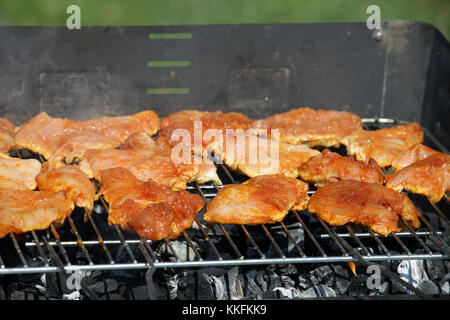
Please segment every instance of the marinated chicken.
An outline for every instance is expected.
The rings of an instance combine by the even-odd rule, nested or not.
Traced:
[[[174,190],[186,189],[186,183],[193,182],[203,183],[209,181],[213,181],[220,184],[220,179],[218,178],[215,165],[210,160],[204,159],[200,161],[191,160],[192,163],[177,163],[173,161],[170,147],[159,145],[150,137],[144,133],[136,133],[129,138],[121,147],[121,149],[93,149],[89,150],[83,155],[83,159],[79,164],[81,170],[89,177],[101,181],[102,172],[107,169],[119,167],[128,169],[132,173],[140,180],[145,181],[151,179],[160,184],[169,187]]]
[[[12,149],[15,145],[15,128],[14,124],[5,118],[0,118],[0,153],[4,153],[4,154],[8,153],[10,149]]]
[[[410,148],[394,157],[391,165],[394,170],[397,171],[412,164],[413,163],[419,160],[422,160],[426,158],[431,155],[439,153],[440,152],[421,144],[415,144]]]
[[[450,155],[438,152],[431,155],[422,160],[419,160],[391,175],[387,175],[385,178],[387,187],[397,191],[402,191],[404,188],[410,192],[426,196],[433,202],[439,202],[446,192],[450,190]]]
[[[92,212],[94,199],[96,195],[96,189],[94,185],[80,170],[76,165],[67,165],[56,167],[47,162],[42,165],[41,172],[36,177],[37,186],[38,190],[54,192],[63,191],[66,193],[68,199],[74,202],[74,204],[78,207],[86,208],[87,212]]]
[[[261,136],[271,137],[271,130],[275,129],[279,129],[279,139],[281,141],[293,144],[305,144],[312,146],[339,147],[343,138],[362,128],[362,123],[360,117],[354,114],[345,111],[323,110],[316,110],[309,108],[299,108],[288,112],[276,114],[261,120],[255,121],[253,125],[258,131]]]
[[[327,149],[324,149],[321,154],[311,158],[300,166],[298,170],[300,179],[312,183],[317,187],[322,187],[327,184],[343,180],[355,180],[379,184],[383,184],[384,180],[383,172],[373,159],[369,160],[369,165],[356,160],[352,157],[348,156],[346,157],[338,154]]]
[[[150,135],[155,134],[159,128],[159,117],[152,111],[144,111],[133,115],[118,117],[104,118],[80,122],[67,119],[53,118],[44,112],[39,114],[23,124],[16,133],[16,143],[18,147],[28,149],[42,155],[48,160],[55,162],[64,160],[69,164],[76,158],[84,154],[87,150],[95,148],[113,148],[118,146],[126,140],[132,134],[138,132],[144,132]]]
[[[206,112],[190,110],[173,113],[161,121],[161,130],[158,136],[169,143],[172,147],[179,146],[183,146],[191,150],[194,154],[206,156],[209,153],[216,151],[218,147],[222,147],[225,134],[229,130],[235,130],[240,129],[245,130],[251,127],[253,121],[241,113],[223,113],[219,111],[215,112]]]
[[[143,237],[152,240],[159,240],[165,238],[173,239],[177,238],[182,231],[191,227],[196,215],[203,208],[204,203],[201,197],[183,190],[179,192],[175,192],[166,187],[160,185],[151,180],[144,182],[139,180],[130,172],[126,169],[122,168],[114,168],[103,171],[102,178],[102,186],[98,196],[103,195],[105,200],[109,203],[108,223],[113,224],[120,224],[122,228],[134,231]]]
[[[24,159],[14,158],[4,155],[0,153],[0,189],[34,190],[36,187],[36,183],[35,178],[41,170],[41,165],[40,161],[33,159]]]
[[[246,224],[251,225],[267,223],[275,223],[283,220],[287,213],[291,210],[301,210],[305,209],[309,198],[307,194],[308,188],[307,184],[297,179],[292,179],[280,174],[273,175],[264,175],[253,178],[241,184],[225,185],[211,201],[207,205],[207,209],[203,219],[209,224],[219,223],[228,224]]]
[[[398,222],[400,216],[410,225],[414,228],[420,228],[420,223],[419,218],[420,214],[412,202],[405,194],[394,191],[381,185],[353,180],[347,180],[329,184],[317,190],[311,197],[308,203],[308,210],[333,226],[340,226],[350,223],[361,224],[382,235],[386,236],[391,233],[401,231]]]
[[[312,149],[305,145],[294,145],[271,139],[267,139],[253,135],[246,134],[242,133],[241,135],[238,134],[226,135],[225,143],[225,147],[221,148],[223,153],[216,153],[214,156],[220,159],[229,167],[233,170],[244,174],[250,177],[254,177],[262,175],[281,174],[291,178],[298,178],[298,167],[313,156],[321,153],[319,151]]]
[[[10,190],[0,189],[0,238],[11,232],[16,233],[24,233],[33,230],[43,230],[50,226],[51,222],[59,223],[63,222],[66,217],[69,216],[74,208],[73,202],[67,198],[65,192],[51,192],[41,191],[19,190]]]
[[[348,154],[356,156],[356,159],[363,162],[368,163],[370,158],[374,159],[380,167],[390,167],[396,156],[405,151],[412,146],[419,143],[422,143],[424,134],[420,125],[416,123],[409,123],[405,125],[401,125],[390,128],[385,128],[371,131],[363,130],[357,131],[343,139],[342,143],[347,147]]]

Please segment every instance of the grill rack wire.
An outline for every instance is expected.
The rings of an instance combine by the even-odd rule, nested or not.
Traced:
[[[121,230],[117,225],[109,226],[116,234],[112,239],[105,239],[95,221],[94,213],[84,211],[84,228],[91,228],[97,239],[84,241],[72,217],[66,219],[75,240],[64,239],[53,224],[46,231],[30,231],[27,236],[9,234],[16,257],[20,261],[19,265],[7,266],[0,250],[0,275],[14,274],[58,272],[65,276],[75,271],[143,269],[147,269],[146,277],[150,298],[156,298],[152,277],[156,268],[184,268],[255,265],[302,263],[357,262],[367,266],[381,261],[404,260],[450,259],[449,247],[442,237],[443,231],[434,229],[428,220],[422,214],[421,221],[425,227],[416,231],[405,221],[400,219],[406,230],[398,233],[394,233],[384,238],[369,230],[365,232],[358,232],[350,225],[334,227],[328,225],[318,217],[307,212],[294,211],[288,214],[304,231],[304,241],[309,241],[316,254],[307,254],[291,233],[290,228],[284,221],[269,226],[264,224],[259,225],[261,234],[265,235],[278,256],[274,257],[267,257],[254,238],[256,227],[238,226],[247,242],[254,250],[257,257],[246,257],[234,239],[236,230],[229,232],[226,225],[218,224],[215,228],[206,226],[201,220],[201,216],[196,217],[194,225],[203,238],[214,258],[203,257],[189,235],[192,230],[185,230],[177,240],[185,243],[194,252],[194,257],[184,260],[178,256],[171,240],[151,241]],[[199,194],[206,203],[215,196],[222,186],[211,184],[198,185],[196,183],[187,187],[188,191]],[[362,120],[365,128],[371,125],[386,126],[406,123],[395,119],[375,118],[367,118]],[[34,248],[37,254],[43,261],[43,266],[29,266],[23,250]],[[383,273],[407,287],[420,297],[426,298],[420,291],[402,280],[399,276],[377,264]],[[284,232],[286,241],[293,246],[290,253],[286,255],[285,244],[281,246],[271,232],[278,229]],[[213,239],[218,237],[227,242],[235,258],[227,258],[223,251],[218,249]],[[110,247],[122,246],[129,259],[125,262],[115,261]],[[85,264],[73,264],[67,251],[75,249],[81,251],[86,260]],[[165,244],[173,257],[171,261],[164,260],[155,250],[160,244]],[[450,225],[446,216],[436,203],[429,202],[447,229]],[[425,137],[444,152],[448,152],[443,145],[424,128]],[[329,250],[322,244],[324,240],[332,241],[340,254],[329,254]],[[218,164],[218,169],[222,169],[231,183],[238,183],[224,164]],[[325,232],[321,233],[314,232],[310,226],[311,219],[320,225]],[[424,253],[414,253],[406,243],[415,240],[415,246],[423,249]],[[403,252],[394,252],[387,247],[386,241],[394,242]],[[95,298],[95,293],[91,292],[82,282],[82,287],[91,297]],[[107,212],[108,206],[101,196],[100,202]],[[367,246],[367,240],[374,244],[379,253],[375,253],[374,246]],[[94,248],[102,248],[96,251],[95,256],[89,251]],[[435,248],[430,248],[426,240],[434,244]],[[99,258],[98,251],[103,252],[103,257]],[[444,202],[450,203],[446,195]],[[22,242],[18,237],[25,238]],[[357,246],[351,246],[351,241]],[[315,191],[308,191],[310,195]]]

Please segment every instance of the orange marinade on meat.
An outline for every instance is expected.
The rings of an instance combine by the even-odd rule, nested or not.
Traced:
[[[201,183],[212,181],[222,184],[217,174],[215,165],[206,159],[202,159],[201,163],[195,163],[193,158],[190,163],[176,163],[172,160],[171,149],[166,143],[161,143],[161,140],[154,141],[153,139],[144,133],[136,133],[129,137],[121,147],[120,149],[93,149],[89,150],[84,154],[83,159],[79,164],[82,171],[89,177],[101,182],[101,176],[103,171],[107,169],[119,167],[128,169],[132,173],[140,180],[144,181],[151,179],[160,184],[169,187],[174,190],[186,189],[186,183],[193,182]]]
[[[305,209],[309,198],[307,194],[308,188],[307,184],[297,179],[292,179],[280,174],[273,175],[264,175],[253,178],[241,184],[225,185],[211,201],[207,205],[207,209],[203,219],[209,224],[219,223],[228,224],[245,224],[252,225],[266,223],[275,223],[283,220],[287,213],[291,210],[301,210]]]
[[[46,161],[42,166],[41,172],[36,176],[37,188],[41,191],[49,191],[53,192],[64,191],[69,199],[74,202],[77,207],[82,207],[91,212],[93,208],[93,204],[96,193],[95,185],[84,175],[76,165],[64,165],[57,167],[55,167]]]
[[[196,215],[203,208],[204,203],[201,197],[183,190],[178,192],[175,192],[166,187],[159,185],[151,180],[145,182],[138,180],[129,170],[122,168],[114,168],[103,171],[102,178],[102,186],[98,196],[103,194],[104,198],[109,204],[109,209],[108,220],[110,224],[119,224],[125,229],[133,230],[142,236],[151,240],[159,240],[163,238],[176,239],[183,230],[191,227]]]
[[[136,132],[145,132],[150,135],[155,134],[159,129],[159,117],[152,111],[144,111],[133,115],[118,117],[105,118],[83,121],[75,121],[67,119],[56,118],[52,118],[46,112],[41,113],[24,123],[16,133],[16,143],[18,147],[30,150],[42,155],[47,159],[55,161],[60,161],[65,159],[69,162],[78,157],[84,154],[85,151],[95,148],[113,148],[118,146],[122,143],[131,135]]]
[[[0,153],[4,153],[4,154],[8,153],[10,149],[12,149],[15,145],[15,125],[7,119],[5,118],[0,118]]]
[[[68,216],[69,216],[74,208],[73,202],[67,198],[65,192],[51,192],[41,191],[19,190],[8,190],[0,189],[0,238],[6,236],[9,232],[18,233],[24,233],[33,230],[42,230],[48,228],[52,222],[60,223]]]
[[[343,139],[342,143],[347,147],[348,154],[356,156],[356,159],[368,163],[370,158],[373,158],[380,167],[389,167],[397,155],[406,150],[415,144],[422,143],[424,134],[420,125],[416,123],[407,123],[409,124],[396,126],[391,128],[385,128],[371,131],[365,130],[361,130],[357,131]]]
[[[399,215],[414,228],[420,228],[420,223],[419,218],[420,214],[411,201],[406,195],[392,190],[382,185],[352,180],[346,180],[329,184],[317,190],[311,197],[308,203],[308,210],[333,226],[341,226],[347,223],[361,224],[368,227],[375,232],[385,236],[393,232],[398,232],[402,230],[398,227]]]
[[[15,158],[4,155],[0,153],[0,189],[9,189],[32,190],[36,189],[36,183],[35,178],[39,173],[41,169],[41,165],[40,161],[33,159],[25,159]]]
[[[433,149],[422,144],[416,144],[408,149],[402,152],[393,158],[391,166],[396,171],[408,166],[417,161],[422,160],[426,158],[431,155],[439,153],[440,152]]]
[[[439,202],[446,192],[450,190],[450,155],[439,152],[437,152],[425,158],[425,159],[416,161],[393,174],[385,177],[387,187],[399,192],[405,189],[410,192],[426,196],[433,202]]]
[[[214,112],[210,112],[191,110],[187,110],[174,113],[165,118],[161,122],[161,130],[158,136],[166,140],[172,147],[182,142],[181,140],[173,139],[172,135],[176,129],[183,129],[190,133],[190,141],[183,141],[183,143],[189,143],[193,151],[198,154],[204,154],[207,152],[215,152],[217,147],[222,147],[222,143],[216,146],[217,141],[213,138],[208,142],[209,137],[204,136],[206,130],[211,129],[220,130],[220,134],[224,139],[227,129],[235,130],[240,129],[245,130],[251,127],[253,121],[241,113],[232,112],[230,113],[223,113],[220,111]],[[201,133],[199,145],[198,147],[202,150],[194,150],[195,138],[193,133],[197,131]],[[195,121],[199,121],[199,125],[195,128]]]
[[[281,174],[291,178],[298,178],[298,167],[305,162],[311,157],[320,153],[319,151],[310,148],[306,145],[294,145],[249,134],[236,134],[226,134],[225,146],[222,150],[223,154],[216,153],[216,157],[221,159],[230,169],[246,175],[250,177],[254,177],[262,175]]]
[[[284,142],[295,144],[305,143],[310,146],[338,147],[341,143],[341,139],[362,128],[362,123],[360,117],[354,114],[345,111],[325,110],[320,109],[316,110],[309,108],[299,108],[288,112],[275,114],[265,119],[259,120],[254,122],[254,127],[259,129],[260,135],[264,135],[264,131],[267,130],[267,136],[271,137],[270,130],[274,129],[278,129],[280,134],[279,139]]]
[[[381,168],[371,159],[368,164],[355,160],[353,157],[340,155],[325,148],[320,154],[311,158],[300,166],[298,170],[300,179],[312,183],[317,187],[321,187],[329,183],[345,180],[355,180],[372,183],[383,184],[384,178]]]

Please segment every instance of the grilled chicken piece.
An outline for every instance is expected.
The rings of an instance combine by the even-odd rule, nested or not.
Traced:
[[[347,180],[329,184],[317,190],[308,202],[308,211],[316,214],[331,225],[337,226],[341,226],[347,223],[361,224],[382,235],[386,236],[391,233],[401,231],[398,225],[399,215],[414,228],[420,228],[420,223],[419,218],[420,214],[411,201],[406,195],[392,190],[381,185],[353,180]]]
[[[271,137],[271,129],[278,129],[280,134],[279,139],[281,141],[293,144],[306,144],[310,146],[338,147],[341,143],[341,139],[362,128],[362,123],[360,117],[354,114],[345,111],[323,110],[316,110],[309,108],[299,108],[288,112],[276,114],[261,120],[255,121],[253,125],[258,129],[259,135]]]
[[[157,143],[150,137],[144,133],[136,133],[129,138],[121,147],[121,149],[105,149],[107,150],[95,149],[89,150],[84,154],[83,159],[79,165],[81,170],[89,177],[101,181],[102,172],[107,169],[119,167],[126,168],[140,180],[145,181],[151,179],[160,184],[176,190],[186,189],[186,183],[193,182],[203,183],[209,181],[213,181],[221,185],[221,182],[217,174],[215,165],[210,160],[204,159],[200,161],[190,160],[194,163],[183,163],[177,164],[172,159],[171,148],[164,144]]]
[[[47,162],[42,165],[41,172],[36,177],[37,186],[38,190],[54,192],[63,191],[66,193],[68,199],[74,202],[74,204],[78,207],[86,208],[87,212],[92,212],[94,199],[96,195],[96,189],[94,185],[80,170],[76,165],[65,165],[56,167]]]
[[[201,197],[187,192],[183,190],[179,192],[173,192],[168,188],[160,185],[151,180],[144,182],[139,180],[130,172],[126,169],[122,168],[114,168],[103,171],[102,178],[102,186],[98,196],[103,195],[105,199],[109,204],[108,222],[111,224],[120,224],[122,228],[134,231],[143,237],[152,240],[159,240],[165,238],[176,239],[183,230],[191,227],[196,215],[203,208],[204,203]]]
[[[422,160],[417,161],[391,175],[387,175],[385,178],[387,187],[399,192],[405,189],[411,192],[427,196],[432,202],[439,202],[446,192],[450,190],[450,155],[438,152],[431,155]]]
[[[253,121],[241,113],[223,113],[219,111],[215,112],[204,112],[192,110],[187,110],[174,113],[163,119],[161,123],[161,130],[158,136],[165,141],[172,147],[183,145],[191,149],[193,153],[206,157],[208,153],[214,152],[217,147],[221,147],[227,130],[235,130],[240,129],[245,130],[251,127]],[[216,137],[210,136],[206,131],[214,128],[217,132],[221,141],[216,140]],[[195,139],[196,135],[199,138],[198,143]],[[184,136],[183,133],[189,134],[189,136]]]
[[[396,126],[391,128],[387,128],[371,131],[361,130],[357,131],[343,139],[342,143],[347,147],[347,152],[351,155],[357,156],[355,159],[368,163],[370,158],[373,158],[380,167],[389,167],[392,163],[395,157],[415,144],[422,143],[424,134],[420,125],[416,123],[407,123],[409,124]]]
[[[352,157],[348,156],[346,157],[338,154],[327,149],[324,149],[321,154],[311,158],[300,166],[298,170],[300,179],[312,183],[317,187],[322,187],[327,184],[343,180],[355,180],[379,184],[383,184],[384,180],[383,172],[373,159],[369,160],[369,165],[356,160]]]
[[[271,139],[267,139],[253,135],[246,134],[242,133],[241,135],[237,134],[232,134],[226,135],[225,144],[224,148],[220,148],[222,153],[215,152],[215,157],[220,159],[229,167],[233,170],[244,174],[250,177],[254,177],[262,175],[282,174],[290,178],[298,178],[298,167],[312,156],[320,154],[319,151],[312,149],[305,145],[294,145]]]
[[[1,189],[0,192],[0,237],[3,237],[10,232],[17,233],[24,233],[33,230],[39,230],[46,229],[53,222],[59,223],[63,222],[66,217],[69,216],[74,208],[73,202],[67,198],[65,192],[52,192],[40,191]]]
[[[15,133],[15,128],[14,124],[9,121],[8,119],[4,118],[0,118],[0,153],[4,153],[4,154],[8,153],[10,149],[12,149],[15,145],[15,139],[14,141]]]
[[[132,115],[120,117],[114,117],[83,121],[74,121],[67,119],[53,118],[44,112],[39,114],[23,124],[16,133],[16,143],[18,147],[28,149],[44,156],[45,158],[54,162],[65,160],[68,164],[74,159],[84,154],[85,151],[95,148],[113,148],[118,146],[126,140],[132,134],[138,132],[144,132],[150,135],[155,134],[159,128],[159,117],[152,111],[145,111]]]
[[[416,144],[411,147],[405,151],[394,157],[391,165],[394,170],[397,171],[412,164],[413,163],[419,160],[422,160],[426,158],[431,155],[440,153],[440,152],[426,146],[422,144]]]
[[[225,185],[211,201],[207,205],[207,210],[203,218],[209,224],[219,223],[230,224],[245,224],[252,225],[266,223],[273,223],[281,221],[290,210],[301,210],[305,209],[309,198],[307,194],[308,188],[308,184],[296,179],[292,179],[280,174],[255,177],[241,184]]]
[[[4,155],[0,153],[0,189],[34,190],[36,187],[36,183],[35,179],[36,175],[40,172],[41,168],[41,164],[38,160],[32,159],[24,159],[12,158],[8,156]]]

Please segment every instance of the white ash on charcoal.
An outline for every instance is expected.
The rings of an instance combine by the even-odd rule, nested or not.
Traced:
[[[187,243],[179,241],[170,241],[170,247],[164,242],[155,252],[160,255],[163,260],[166,256],[168,260],[174,262],[177,258],[181,261],[192,261],[196,259],[196,256],[194,251]],[[194,242],[192,242],[195,249],[198,250],[198,245]],[[172,252],[171,248],[173,249],[174,253]]]
[[[241,288],[237,288],[240,284],[238,280],[238,268],[235,267],[228,270],[221,268],[208,268],[192,271],[183,272],[177,276],[177,299],[184,300],[204,300],[208,299],[219,300],[238,299],[242,293]]]
[[[403,280],[424,293],[428,295],[436,295],[441,293],[441,289],[439,285],[432,281],[429,277],[426,270],[425,264],[423,260],[403,260],[398,266],[397,271],[400,276]],[[394,281],[394,292],[404,292],[408,294],[413,294],[413,292],[409,289]],[[429,260],[428,265],[432,264],[432,260]],[[433,277],[437,276],[433,271]]]

